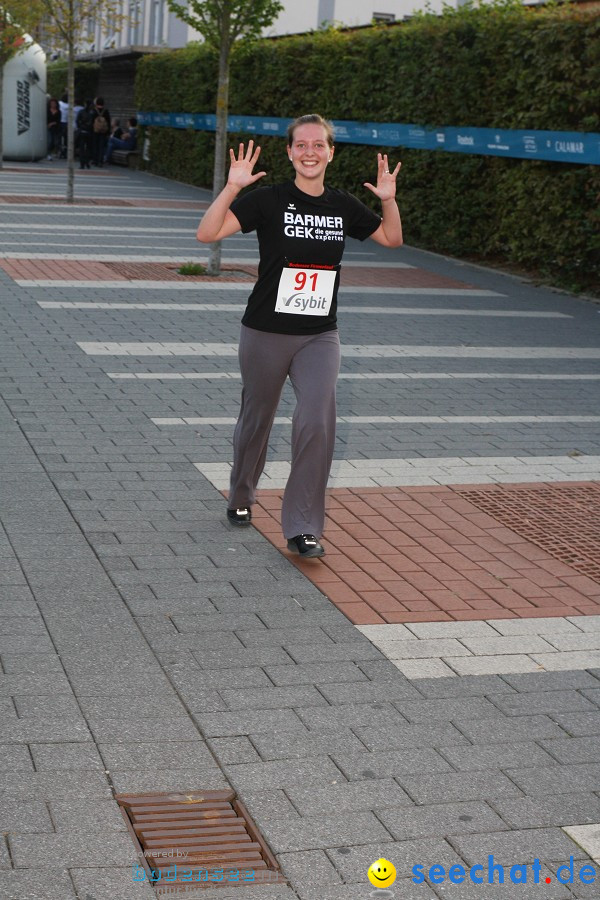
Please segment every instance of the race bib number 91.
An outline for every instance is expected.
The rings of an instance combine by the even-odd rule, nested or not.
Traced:
[[[275,311],[289,314],[319,316],[328,316],[331,307],[337,271],[329,269],[317,269],[284,267],[279,282]]]

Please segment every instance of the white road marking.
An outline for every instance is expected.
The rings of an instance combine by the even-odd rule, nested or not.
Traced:
[[[355,626],[409,679],[468,675],[501,674],[597,668],[600,664],[600,615],[563,617],[409,623]],[[596,861],[600,863],[600,836],[597,825],[564,827],[565,831]],[[588,638],[586,645],[589,649],[578,651],[563,651],[554,646],[562,636]]]
[[[343,345],[342,354],[345,358],[464,358],[539,359],[570,359],[579,360],[600,358],[600,348],[588,347],[525,347],[505,346],[501,347],[405,345]],[[162,342],[99,342],[84,341],[76,343],[83,352],[90,355],[133,356],[203,356],[238,357],[238,343]]]
[[[518,318],[573,318],[566,314],[552,312],[530,311],[466,309],[447,308],[409,307],[345,306],[343,313],[427,316],[464,316]],[[161,303],[92,302],[38,301],[40,307],[46,309],[80,309],[91,310],[95,309],[110,310],[114,309],[196,311],[235,312],[242,311],[246,308],[245,304]]]
[[[557,381],[600,380],[600,374],[522,373],[484,373],[480,372],[466,373],[440,373],[436,372],[412,373],[369,373],[342,373],[338,374],[338,380],[447,380],[458,379],[477,380],[488,379],[513,380],[540,380]],[[120,373],[106,372],[107,376],[113,379],[128,380],[132,379],[145,380],[185,380],[226,379],[241,380],[240,372],[188,372],[184,373],[162,372],[154,372]]]
[[[544,457],[482,457],[383,459],[350,459],[334,460],[328,484],[330,488],[424,486],[462,484],[488,484],[575,481],[596,480],[600,478],[600,456],[586,456],[572,457],[564,455]],[[290,461],[273,461],[266,464],[259,486],[266,489],[279,489],[285,487],[290,471]],[[196,462],[195,467],[219,490],[228,489],[231,462]]]

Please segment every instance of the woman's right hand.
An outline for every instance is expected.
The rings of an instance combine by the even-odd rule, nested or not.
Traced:
[[[266,175],[264,170],[253,175],[253,170],[256,164],[260,154],[261,149],[258,145],[254,150],[254,143],[251,139],[248,144],[248,148],[245,153],[244,143],[239,143],[238,155],[236,159],[234,150],[230,148],[230,167],[227,183],[239,190],[243,189]]]

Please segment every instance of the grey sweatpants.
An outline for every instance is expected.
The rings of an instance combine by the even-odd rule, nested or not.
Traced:
[[[239,348],[239,360],[243,386],[240,412],[233,439],[234,453],[228,508],[239,508],[252,505],[255,501],[255,490],[265,464],[269,436],[285,380],[289,377],[298,402],[293,415],[292,434],[291,471],[285,490],[282,507],[282,528],[285,539],[305,533],[321,537],[325,519],[325,492],[334,450],[336,419],[335,387],[340,363],[340,344],[337,330],[309,336],[290,335],[264,332],[242,326]]]

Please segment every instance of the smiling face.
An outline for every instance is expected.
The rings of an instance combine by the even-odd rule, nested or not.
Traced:
[[[380,858],[371,864],[367,873],[369,880],[375,887],[382,888],[390,886],[396,880],[396,871],[394,865],[386,859]]]
[[[326,130],[322,125],[314,124],[304,124],[297,126],[294,130],[292,142],[288,147],[288,155],[296,172],[296,183],[299,188],[304,190],[310,188],[307,192],[312,193],[315,186],[322,186],[327,165],[333,157],[334,149],[329,143]]]

